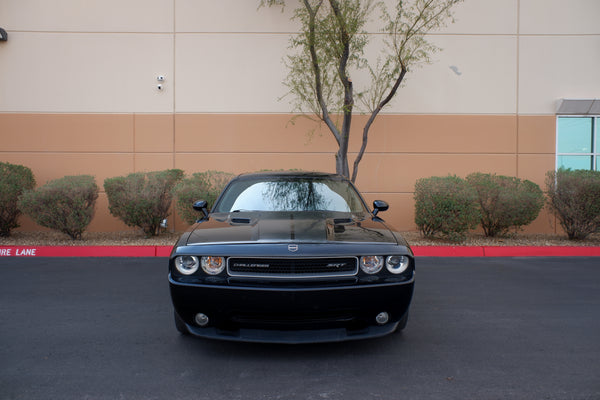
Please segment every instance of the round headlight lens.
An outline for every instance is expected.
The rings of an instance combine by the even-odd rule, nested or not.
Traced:
[[[175,264],[176,268],[181,274],[185,275],[189,275],[193,274],[198,270],[199,266],[199,259],[195,256],[179,256],[175,258]]]
[[[388,271],[394,274],[399,274],[405,271],[408,267],[410,263],[409,257],[396,255],[394,256],[388,256],[386,260],[386,267]]]
[[[377,273],[382,270],[383,264],[383,257],[379,256],[363,256],[360,260],[360,266],[363,271],[368,274],[373,274]]]
[[[225,262],[223,257],[217,256],[203,256],[201,259],[201,264],[203,271],[210,275],[218,275],[224,270],[225,266]]]

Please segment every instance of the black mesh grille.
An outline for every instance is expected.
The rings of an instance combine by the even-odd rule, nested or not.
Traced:
[[[230,258],[228,261],[228,271],[231,276],[272,277],[301,277],[316,276],[320,277],[325,276],[351,276],[357,273],[357,259],[354,257],[346,257],[342,258],[312,258],[308,259],[300,258],[285,258],[281,259],[273,258]]]

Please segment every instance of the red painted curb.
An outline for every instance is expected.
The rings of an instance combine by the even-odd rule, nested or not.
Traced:
[[[600,256],[600,247],[551,246],[475,246],[471,247],[467,246],[412,246],[415,256],[438,257],[534,257],[547,256]]]
[[[163,246],[0,246],[0,256],[29,257],[152,257],[164,254]],[[169,247],[169,252],[166,256],[170,254],[171,247]]]
[[[600,247],[582,247],[560,246],[533,246],[523,247],[500,246],[496,247],[485,247],[484,252],[486,257],[504,257],[509,256],[513,257],[530,256],[600,256]]]
[[[417,256],[438,257],[484,257],[484,248],[476,246],[412,246],[413,253]]]
[[[532,256],[600,256],[600,247],[547,246],[419,246],[412,247],[415,256],[422,257],[523,257]],[[0,257],[168,257],[171,252],[172,246],[0,246]]]
[[[172,250],[172,246],[156,246],[156,256],[161,257],[169,257],[170,255]]]

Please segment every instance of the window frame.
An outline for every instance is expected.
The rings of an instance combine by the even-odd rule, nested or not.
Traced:
[[[556,141],[555,156],[555,170],[557,170],[561,167],[559,163],[559,158],[562,156],[584,156],[591,157],[591,170],[596,171],[600,171],[600,115],[557,115],[556,122],[556,130],[555,137]],[[567,118],[586,118],[591,120],[591,141],[591,152],[587,153],[575,153],[559,152],[559,120]],[[586,169],[590,171],[590,168]]]

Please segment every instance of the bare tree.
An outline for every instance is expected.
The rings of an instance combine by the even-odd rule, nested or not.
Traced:
[[[348,150],[352,117],[356,112],[366,113],[368,118],[363,128],[362,144],[353,165],[351,180],[356,181],[359,164],[366,150],[370,128],[382,109],[387,106],[396,94],[407,73],[416,65],[430,62],[430,56],[439,49],[425,38],[427,34],[444,26],[452,17],[452,7],[464,0],[395,0],[394,9],[390,10],[384,2],[372,0],[260,0],[260,6],[284,6],[288,3],[295,3],[294,17],[300,24],[300,31],[290,39],[291,54],[285,58],[289,72],[284,83],[293,97],[295,111],[324,123],[332,133],[338,145],[336,157],[336,172],[350,178]],[[368,60],[365,56],[365,49],[372,37],[365,29],[367,22],[374,16],[380,19],[384,38],[379,56],[374,60]],[[364,75],[366,70],[370,79],[361,91],[355,90],[352,75]]]

